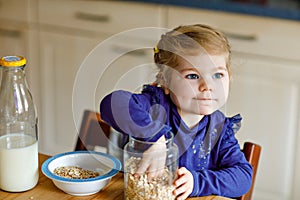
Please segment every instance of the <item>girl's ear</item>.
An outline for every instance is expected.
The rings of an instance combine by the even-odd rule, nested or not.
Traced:
[[[161,86],[159,87],[163,88],[165,94],[168,95],[170,94],[170,91],[167,85],[168,85],[166,75],[165,77],[166,73],[166,68],[161,68],[157,75],[156,76],[156,81],[153,83],[157,85],[155,86]]]
[[[162,87],[164,91],[164,92],[166,95],[170,94],[170,90],[164,85],[160,85],[160,87]],[[152,86],[157,86],[155,87],[159,86],[159,84],[155,82],[151,83]]]
[[[167,95],[171,94],[170,93],[170,91],[168,87],[168,84],[165,77],[163,76],[161,80],[161,84],[160,84],[163,89],[164,89],[164,93]]]
[[[164,92],[167,96],[168,94],[169,96],[170,92],[169,88],[165,87],[167,86],[163,86]]]

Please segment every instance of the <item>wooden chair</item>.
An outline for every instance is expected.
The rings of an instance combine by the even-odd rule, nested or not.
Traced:
[[[83,115],[78,137],[77,142],[75,148],[76,152],[78,150],[94,150],[96,146],[97,147],[100,147],[102,150],[99,151],[106,151],[104,150],[108,148],[108,140],[110,132],[110,126],[104,122],[101,118],[99,113],[97,112],[92,111],[88,110],[85,110]]]
[[[109,141],[108,140],[112,131],[111,127],[102,120],[99,113],[94,111],[86,110],[83,115],[81,127],[80,128],[79,135],[75,149],[76,150],[93,150],[96,148],[94,147],[108,148]],[[245,142],[242,150],[246,158],[252,166],[253,170],[252,185],[249,191],[244,195],[236,199],[238,200],[251,200],[252,195],[255,182],[256,174],[258,166],[260,156],[261,148],[259,145],[249,142]]]
[[[257,144],[250,142],[245,142],[242,150],[248,162],[252,165],[253,169],[253,170],[252,184],[250,189],[246,194],[236,199],[239,200],[251,200],[254,186],[258,167],[261,150],[261,146]]]

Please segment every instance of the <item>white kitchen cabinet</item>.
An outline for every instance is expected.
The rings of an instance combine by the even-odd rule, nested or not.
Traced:
[[[229,116],[239,113],[243,116],[242,127],[237,136],[241,144],[247,140],[255,142],[262,146],[262,153],[257,176],[253,197],[254,200],[296,200],[300,198],[300,193],[298,189],[300,185],[300,176],[298,171],[300,164],[300,151],[297,143],[300,137],[300,100],[299,96],[300,92],[300,59],[299,55],[300,49],[300,40],[297,35],[300,31],[299,22],[295,22],[236,14],[209,11],[207,10],[173,7],[169,7],[168,12],[168,27],[172,28],[181,24],[204,23],[217,28],[223,31],[227,34],[231,44],[233,52],[232,57],[233,79],[230,96],[224,110]]]
[[[0,0],[0,42],[1,46],[0,51],[0,56],[13,55],[21,55],[25,56],[28,60],[30,65],[32,56],[30,52],[35,52],[31,49],[35,47],[32,45],[32,41],[30,39],[31,34],[34,34],[34,28],[32,24],[34,23],[33,17],[36,13],[33,4],[34,0],[31,1],[29,0],[20,1],[16,0],[7,1],[3,0]]]
[[[234,79],[231,90],[231,95],[228,103],[225,108],[229,115],[239,112],[243,117],[242,127],[237,136],[241,143],[247,140],[254,141],[262,146],[262,154],[258,172],[256,185],[253,198],[259,200],[264,199],[268,200],[281,199],[298,199],[298,194],[292,192],[297,192],[295,182],[297,177],[295,173],[297,168],[296,162],[299,162],[299,154],[297,154],[297,140],[299,136],[298,121],[300,111],[299,102],[300,83],[299,79],[300,75],[300,69],[299,62],[282,60],[274,58],[270,59],[266,57],[257,55],[251,55],[234,53],[234,60],[240,62],[234,65]]]
[[[291,59],[300,60],[299,54],[300,50],[300,44],[297,40],[300,27],[298,21],[291,21],[250,15],[229,13],[227,12],[220,12],[208,10],[176,7],[169,7],[168,27],[171,28],[182,24],[205,23],[217,28],[226,34],[230,40],[233,51],[243,52],[251,54],[256,54],[287,59]]]
[[[148,6],[125,2],[107,1],[67,0],[61,1],[39,0],[39,25],[40,63],[41,69],[40,73],[41,103],[42,101],[40,120],[41,127],[40,136],[40,152],[51,154],[74,150],[79,126],[84,109],[99,111],[99,102],[104,95],[116,89],[136,90],[147,80],[151,81],[153,47],[158,39],[158,35],[133,30],[137,28],[161,26],[163,22],[161,21],[162,7],[152,5]]]

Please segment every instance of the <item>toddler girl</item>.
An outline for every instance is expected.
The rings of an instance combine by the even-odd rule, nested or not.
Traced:
[[[198,196],[217,195],[229,197],[239,197],[248,191],[251,185],[252,167],[246,160],[235,137],[236,132],[240,126],[241,117],[237,115],[232,117],[226,117],[219,109],[226,104],[228,96],[231,76],[230,69],[230,47],[226,38],[222,33],[206,25],[197,24],[193,25],[180,26],[162,35],[160,40],[154,50],[154,60],[159,70],[155,83],[150,85],[145,85],[142,92],[138,94],[120,90],[110,94],[103,99],[100,106],[101,117],[116,130],[126,135],[149,141],[160,141],[165,139],[164,135],[170,131],[174,133],[174,141],[179,149],[179,168],[177,172],[178,177],[174,183],[176,188],[173,192],[178,200],[183,200],[190,196]]]

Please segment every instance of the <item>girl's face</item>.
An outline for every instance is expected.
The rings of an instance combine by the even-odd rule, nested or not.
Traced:
[[[170,95],[172,100],[177,107],[179,112],[182,117],[185,115],[208,115],[221,108],[227,101],[229,90],[229,75],[226,66],[226,55],[213,56],[200,54],[196,56],[185,56],[184,60],[180,58],[180,62],[176,70],[172,69],[171,71],[171,75],[168,82],[168,87],[170,91]]]

